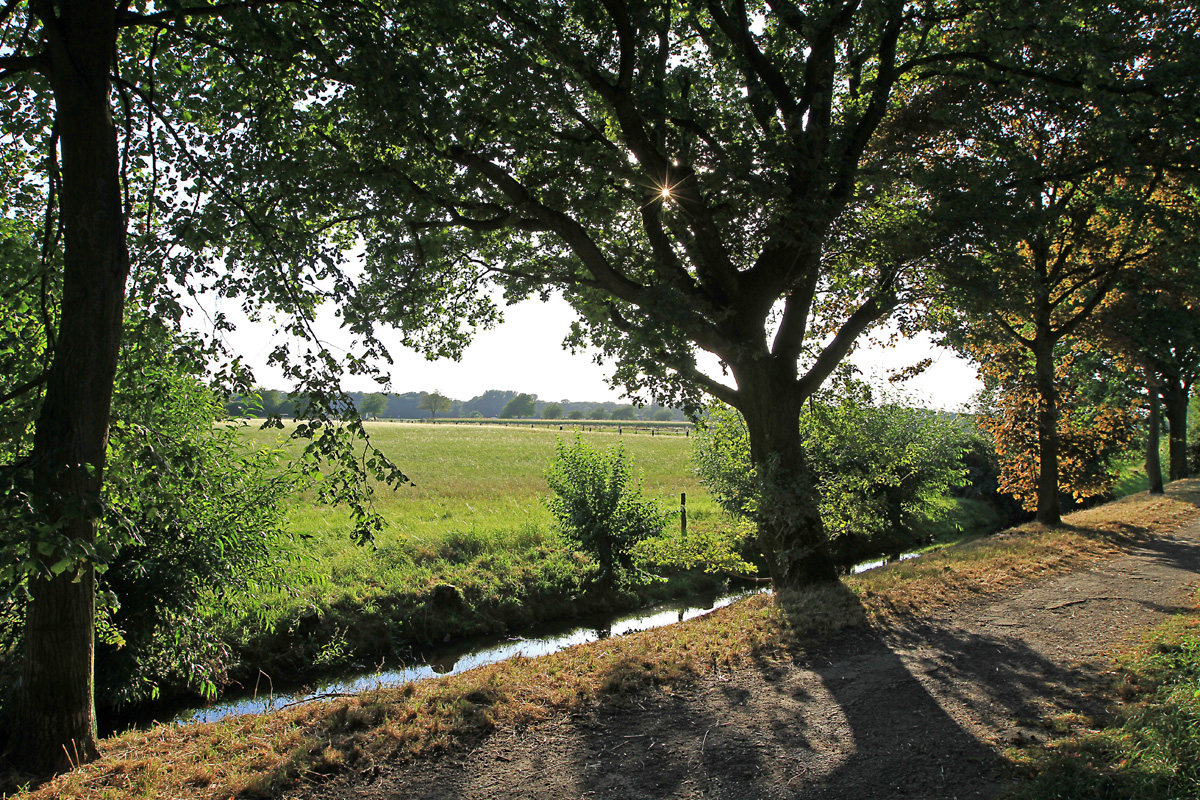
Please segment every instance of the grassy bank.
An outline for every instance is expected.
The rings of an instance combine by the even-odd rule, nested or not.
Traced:
[[[437,680],[261,715],[228,719],[218,723],[128,733],[103,742],[104,757],[22,798],[226,797],[240,792],[261,797],[283,785],[366,759],[408,759],[464,746],[495,729],[531,723],[563,710],[588,706],[600,700],[686,682],[707,671],[738,669],[759,659],[791,654],[812,638],[846,626],[885,624],[891,619],[950,606],[1114,554],[1125,541],[1178,526],[1199,516],[1200,481],[1174,483],[1164,499],[1139,495],[1068,516],[1064,528],[1048,530],[1032,524],[989,538],[942,549],[917,560],[896,564],[849,579],[842,585],[783,597],[759,596],[682,625],[593,643],[539,659],[520,659]]]
[[[509,630],[546,620],[567,618],[604,609],[621,609],[715,585],[722,579],[680,575],[668,583],[599,596],[586,592],[596,565],[561,542],[544,502],[548,492],[544,476],[560,434],[557,428],[379,423],[368,424],[373,443],[402,466],[414,484],[395,491],[381,487],[375,505],[387,524],[373,546],[359,547],[350,542],[350,518],[344,510],[316,505],[311,495],[298,496],[287,523],[296,539],[283,543],[288,562],[283,574],[251,595],[227,597],[213,604],[209,616],[236,652],[235,678],[252,680],[261,670],[278,682],[294,681],[353,663],[373,663],[427,642]],[[688,530],[697,535],[728,522],[690,471],[690,440],[681,436],[619,435],[615,429],[580,434],[598,449],[623,443],[636,471],[644,476],[643,493],[674,510],[682,492],[688,495]],[[273,445],[283,432],[267,430],[247,434]]]

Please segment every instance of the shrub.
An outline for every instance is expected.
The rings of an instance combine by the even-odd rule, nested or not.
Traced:
[[[642,497],[640,482],[634,482],[623,444],[602,453],[584,442],[577,434],[570,445],[559,439],[556,445],[556,455],[546,473],[547,481],[554,494],[546,503],[558,522],[562,534],[578,549],[593,556],[600,567],[598,582],[607,587],[644,575],[634,564],[631,551],[638,542],[661,533],[666,521],[666,514],[656,502]]]
[[[894,402],[875,403],[867,386],[853,382],[841,396],[826,395],[821,402],[813,402],[801,417],[800,426],[806,452],[817,475],[821,492],[821,512],[835,561],[843,568],[875,555],[897,554],[925,540],[922,521],[944,514],[944,504],[939,502],[949,489],[965,482],[965,471],[960,459],[972,437],[969,428],[952,417]],[[740,413],[726,406],[716,405],[709,408],[704,426],[698,428],[694,441],[694,458],[701,480],[724,509],[741,517],[754,519],[758,511],[759,479],[750,460],[749,436]]]
[[[225,676],[230,654],[207,620],[206,603],[212,596],[263,578],[277,557],[274,545],[283,521],[282,501],[290,487],[290,478],[278,470],[273,452],[247,450],[233,428],[216,422],[226,413],[209,388],[190,374],[193,367],[177,358],[181,343],[155,320],[143,318],[126,322],[126,339],[116,377],[99,542],[96,672],[97,701],[115,707],[152,698],[164,687],[212,693]],[[0,592],[9,599],[0,616],[0,648],[18,653],[25,577],[8,571]],[[10,537],[0,537],[0,554],[14,557],[22,544]]]

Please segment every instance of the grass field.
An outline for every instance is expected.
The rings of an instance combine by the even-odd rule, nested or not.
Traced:
[[[548,493],[544,473],[553,456],[557,439],[574,437],[574,432],[540,427],[463,426],[380,422],[366,425],[373,444],[399,464],[415,485],[393,490],[380,486],[375,505],[387,525],[372,547],[352,544],[348,511],[314,504],[311,491],[297,497],[287,523],[295,538],[283,545],[291,558],[282,578],[251,596],[225,598],[213,610],[213,621],[235,644],[244,671],[262,668],[277,678],[299,678],[316,666],[334,667],[393,654],[399,644],[507,630],[515,626],[596,610],[597,599],[585,597],[585,583],[595,566],[560,541],[544,501]],[[623,444],[637,474],[644,476],[643,493],[676,510],[682,493],[687,493],[689,535],[731,524],[691,472],[691,440],[683,436],[620,435],[613,428],[579,434],[598,450]],[[603,599],[618,608],[693,589],[693,583],[679,581]],[[252,430],[246,434],[269,446],[278,443],[287,431]],[[458,597],[444,598],[435,609],[434,594],[451,585]]]

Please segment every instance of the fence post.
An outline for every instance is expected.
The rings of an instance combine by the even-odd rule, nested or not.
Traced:
[[[687,527],[686,493],[681,493],[681,506],[680,510],[681,514],[681,541],[686,539]]]

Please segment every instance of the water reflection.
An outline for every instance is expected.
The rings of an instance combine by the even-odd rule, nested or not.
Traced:
[[[891,557],[857,564],[851,569],[852,574],[857,574],[889,564],[911,559],[920,556],[922,551],[913,551],[901,554],[899,557]]]
[[[533,657],[549,654],[577,645],[668,625],[701,616],[757,592],[751,591],[731,595],[694,598],[689,602],[665,605],[573,628],[542,629],[542,634],[513,638],[498,642],[442,648],[427,654],[421,662],[332,681],[308,691],[285,694],[270,694],[231,699],[178,714],[170,721],[176,724],[212,722],[230,715],[265,712],[331,696],[357,693],[380,687],[391,687],[443,675],[456,674],[518,656]]]

